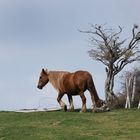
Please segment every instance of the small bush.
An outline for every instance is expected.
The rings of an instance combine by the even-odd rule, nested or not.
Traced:
[[[110,107],[111,105],[111,108],[119,109],[120,108],[124,108],[125,106],[126,99],[126,95],[124,94],[120,94],[120,93],[116,96],[117,98],[116,99],[112,101]]]
[[[122,95],[120,92],[118,95],[117,93],[117,97],[111,104],[111,108],[119,109],[120,108],[125,108],[126,100],[126,93],[122,93]],[[131,107],[138,107],[139,100],[140,98],[140,94],[136,94],[133,102],[131,102]]]

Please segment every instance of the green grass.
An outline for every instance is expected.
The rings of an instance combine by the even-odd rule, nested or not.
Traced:
[[[24,113],[4,112],[0,112],[0,140],[139,140],[140,138],[140,110],[136,109],[132,109],[134,110],[114,110],[109,112],[99,113],[92,113],[66,112],[57,111],[51,112],[44,112]]]

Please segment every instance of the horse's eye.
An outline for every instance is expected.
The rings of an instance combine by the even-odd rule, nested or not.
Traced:
[[[41,79],[42,79],[41,75],[40,78]]]

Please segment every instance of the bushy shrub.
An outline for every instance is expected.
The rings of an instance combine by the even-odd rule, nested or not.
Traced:
[[[121,94],[120,92],[118,95],[117,93],[116,99],[112,101],[110,107],[111,105],[111,108],[119,109],[120,108],[124,108],[125,107],[126,97],[125,93]]]
[[[137,76],[136,77],[136,86],[134,100],[133,102],[131,101],[131,107],[138,107],[138,104],[140,100],[140,85],[139,87],[140,83],[140,68],[136,68],[138,69],[135,68],[135,69],[131,71],[132,72],[128,71],[130,72],[125,72],[122,77],[124,78],[121,79],[122,81],[121,85],[122,83],[121,90],[122,88],[122,93],[119,93],[116,95],[117,99],[115,99],[115,100],[111,102],[111,107],[114,108],[124,108],[126,103],[126,87],[125,82],[126,78],[128,78],[133,75]],[[130,99],[131,100],[131,96]]]

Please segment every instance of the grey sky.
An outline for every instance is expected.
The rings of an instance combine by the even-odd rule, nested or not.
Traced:
[[[0,110],[8,109],[12,110],[20,108],[28,108],[37,107],[40,100],[45,97],[51,97],[56,98],[57,95],[55,90],[49,85],[43,91],[39,91],[36,87],[39,74],[42,67],[46,67],[50,70],[63,70],[74,71],[80,69],[87,70],[93,74],[95,84],[100,97],[104,98],[104,86],[105,74],[103,65],[97,62],[91,60],[88,56],[87,52],[90,48],[87,41],[88,37],[87,35],[79,33],[77,29],[81,29],[85,30],[90,28],[89,23],[98,24],[105,24],[109,27],[117,28],[118,24],[124,27],[125,35],[129,36],[132,27],[134,23],[140,24],[139,6],[140,2],[139,0],[101,0],[0,0],[0,63],[1,67],[0,74]],[[81,105],[80,98],[76,97],[75,100]],[[55,100],[49,102],[46,98],[48,104],[54,102],[57,104]],[[91,103],[89,98],[88,104],[90,107]]]

